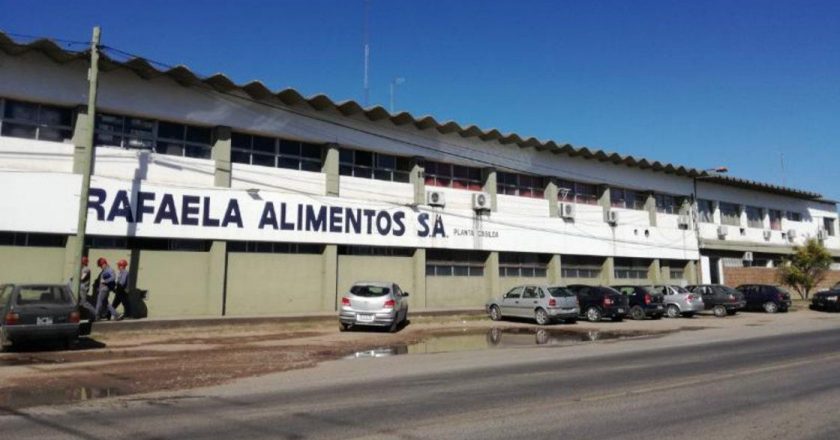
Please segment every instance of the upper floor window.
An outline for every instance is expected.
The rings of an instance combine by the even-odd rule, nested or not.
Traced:
[[[823,219],[823,227],[829,236],[834,236],[835,234],[835,219],[827,217]]]
[[[409,182],[409,176],[411,169],[411,160],[407,158],[384,154],[360,150],[346,149],[341,149],[340,154],[340,168],[339,170],[341,175],[397,182]]]
[[[756,207],[750,206],[746,206],[746,212],[748,227],[753,228],[764,228],[763,215],[764,217],[763,209]]]
[[[583,204],[590,204],[594,205],[598,203],[598,189],[597,185],[583,183],[564,180],[557,180],[558,192],[558,201],[568,201]]]
[[[449,187],[459,189],[465,189],[479,191],[483,188],[482,168],[463,166],[431,161],[426,161],[424,168],[425,184],[430,186]]]
[[[321,155],[321,146],[303,142],[237,133],[232,133],[232,141],[231,162],[307,171],[320,172],[322,164]]]
[[[655,194],[656,211],[660,213],[673,214],[678,213],[682,199],[671,195],[663,194]]]
[[[788,211],[787,214],[787,220],[790,221],[797,222],[801,222],[802,220],[802,214],[799,212],[792,211]]]
[[[720,202],[719,206],[721,215],[721,223],[725,225],[740,226],[741,222],[740,218],[741,216],[741,209],[739,205],[724,202]]]
[[[426,276],[484,276],[484,267],[487,256],[487,252],[441,249],[428,249],[426,257]]]
[[[541,198],[544,196],[545,184],[545,179],[542,177],[513,173],[497,172],[497,190],[499,194],[512,195],[526,197]]]
[[[95,128],[95,146],[112,146],[131,149],[140,149],[153,150],[158,153],[170,155],[200,158],[211,158],[212,132],[210,128],[133,117],[108,114],[97,114]]]
[[[647,198],[646,194],[632,190],[620,188],[610,188],[610,192],[611,206],[614,207],[641,210],[645,209]]]
[[[5,136],[59,142],[71,142],[73,129],[73,109],[4,99],[0,103],[0,135]]]
[[[699,221],[706,223],[714,223],[714,202],[710,200],[699,199],[697,200]]]
[[[770,229],[779,231],[782,230],[782,212],[779,210],[770,209],[768,213],[770,222]]]
[[[615,264],[614,277],[620,279],[646,279],[648,276],[649,268],[649,264],[647,261],[636,259],[616,259]]]

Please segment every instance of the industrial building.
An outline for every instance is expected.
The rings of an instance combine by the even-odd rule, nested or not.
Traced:
[[[335,102],[322,94],[307,98],[290,89],[274,93],[259,82],[239,85],[222,75],[201,78],[183,66],[162,70],[141,59],[122,60],[101,58],[95,130],[95,161],[89,200],[86,251],[89,258],[128,259],[134,286],[149,290],[149,316],[253,316],[334,311],[343,291],[357,280],[393,280],[409,293],[411,309],[479,308],[490,297],[520,283],[596,284],[725,282],[729,269],[771,268],[809,237],[817,237],[840,259],[837,205],[816,193],[736,178],[686,167],[402,113],[391,114],[381,107],[363,108],[354,101]],[[46,40],[23,43],[0,35],[0,282],[24,281],[61,282],[71,277],[81,182],[77,144],[88,91],[89,56]]]

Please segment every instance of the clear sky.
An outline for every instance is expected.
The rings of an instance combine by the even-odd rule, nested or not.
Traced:
[[[611,1],[371,0],[370,20],[371,62],[371,103],[388,107],[390,81],[403,76],[406,82],[397,88],[396,109],[489,128],[697,167],[728,166],[732,175],[816,191],[838,200],[840,194],[840,1],[730,1]],[[254,1],[46,1],[0,0],[0,30],[86,41],[94,24],[103,26],[103,44],[172,64],[184,64],[202,74],[223,72],[239,83],[259,79],[272,88],[296,88],[305,95],[324,93],[337,100],[362,100],[364,0]]]

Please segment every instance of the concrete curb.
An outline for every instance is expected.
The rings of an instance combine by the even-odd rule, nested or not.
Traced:
[[[93,332],[104,333],[115,331],[165,329],[173,329],[191,327],[207,327],[219,325],[245,325],[278,324],[306,322],[319,322],[333,320],[337,320],[337,312],[330,313],[319,313],[294,315],[230,317],[181,317],[115,321],[101,321],[93,324]],[[410,312],[408,317],[436,317],[462,315],[481,315],[486,312],[482,309],[452,309],[450,310],[430,310]]]

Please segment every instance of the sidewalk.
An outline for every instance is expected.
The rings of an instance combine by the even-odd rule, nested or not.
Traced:
[[[156,318],[149,318],[136,320],[128,319],[121,321],[98,321],[93,324],[93,331],[102,333],[112,331],[158,329],[170,329],[184,327],[193,327],[221,325],[253,325],[277,323],[276,324],[302,322],[321,322],[331,320],[337,321],[337,312],[311,313],[264,316],[191,316]],[[482,309],[469,308],[471,309],[437,309],[417,311],[409,311],[409,320],[413,317],[430,317],[464,315],[481,315],[486,312]]]

